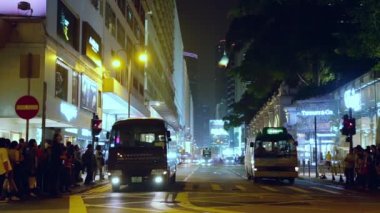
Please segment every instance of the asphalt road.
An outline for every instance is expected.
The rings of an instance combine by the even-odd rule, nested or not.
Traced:
[[[298,179],[294,185],[268,180],[257,183],[245,180],[243,168],[238,165],[224,165],[204,166],[185,164],[178,167],[177,183],[168,189],[164,190],[141,187],[123,188],[121,193],[112,193],[110,184],[97,187],[83,193],[55,199],[44,199],[0,204],[0,213],[7,212],[43,213],[47,212],[58,213],[62,212],[79,213],[89,212],[94,213],[143,212],[209,212],[222,213],[245,212],[257,212],[261,213],[272,212],[310,213],[317,212],[342,212],[347,213],[380,212],[380,192],[374,193],[344,189],[343,187],[339,186]]]

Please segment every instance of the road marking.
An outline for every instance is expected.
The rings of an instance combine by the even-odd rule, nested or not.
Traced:
[[[308,191],[297,187],[291,186],[287,186],[287,188],[288,188],[295,191],[303,193],[311,193]]]
[[[85,192],[85,194],[100,193],[104,192],[110,189],[111,189],[111,185],[110,184],[106,184],[106,185],[101,186],[88,190],[90,191]]]
[[[69,205],[69,213],[87,213],[87,210],[83,200],[80,195],[72,195],[74,196],[70,196]]]
[[[96,205],[90,204],[92,205],[86,205],[90,207],[95,207],[109,209],[117,209],[128,210],[136,212],[163,212],[160,210],[156,210],[149,208],[150,209],[146,208],[141,208],[125,207],[120,206],[106,205]]]
[[[339,190],[347,190],[341,187],[329,185],[324,185],[327,187]]]
[[[273,187],[260,185],[259,187],[260,187],[267,190],[274,192],[278,192],[278,190],[274,188]]]
[[[186,192],[181,192],[177,194],[176,200],[179,202],[178,205],[184,208],[199,212],[204,212],[223,213],[237,213],[237,211],[231,211],[214,208],[203,207],[199,207],[192,204],[189,200],[188,193]],[[185,212],[184,210],[183,212]]]
[[[217,191],[222,191],[222,189],[220,185],[216,184],[211,184],[211,186],[212,190]]]
[[[235,185],[235,187],[242,191],[246,191],[246,188],[240,185]]]
[[[195,171],[199,169],[201,167],[198,167],[195,169],[187,176],[186,177],[184,180],[186,183],[187,181],[195,172]]]
[[[321,191],[333,194],[339,194],[341,193],[337,192],[325,189],[317,187],[311,187],[311,188]]]

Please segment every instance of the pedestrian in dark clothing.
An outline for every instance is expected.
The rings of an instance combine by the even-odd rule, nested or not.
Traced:
[[[82,158],[83,164],[87,172],[84,184],[89,185],[89,184],[93,184],[94,177],[94,173],[96,168],[96,161],[92,144],[88,144],[86,152],[83,154]]]
[[[62,152],[62,145],[61,143],[63,138],[62,137],[60,133],[56,133],[53,138],[51,149],[51,153],[49,159],[49,164],[48,169],[49,167],[50,187],[50,193],[52,196],[56,196],[60,193],[58,193],[59,187],[59,180],[60,182],[59,175],[62,168],[62,158],[61,160]]]
[[[36,197],[37,183],[36,179],[37,167],[37,144],[35,139],[30,139],[27,147],[24,154],[25,159],[25,163],[26,169],[28,176],[29,195],[33,197]]]

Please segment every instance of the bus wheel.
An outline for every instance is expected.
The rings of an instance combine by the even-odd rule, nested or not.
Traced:
[[[112,191],[115,192],[119,192],[120,190],[120,185],[112,185]]]
[[[257,177],[254,177],[253,179],[255,183],[258,183],[261,179]]]
[[[289,178],[288,180],[290,185],[293,185],[295,181],[295,179],[293,178]]]

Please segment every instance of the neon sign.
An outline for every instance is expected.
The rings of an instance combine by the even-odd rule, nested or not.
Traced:
[[[266,134],[272,134],[270,135],[280,134],[284,133],[284,130],[281,128],[269,128],[266,130]]]
[[[322,110],[310,111],[306,111],[302,110],[301,113],[304,116],[309,116],[324,115],[332,115],[334,114],[332,110],[326,109],[328,110]]]
[[[360,93],[356,93],[354,89],[350,89],[350,90],[345,91],[344,95],[344,99],[345,105],[347,108],[351,108],[355,111],[357,111],[361,110],[361,95]]]

